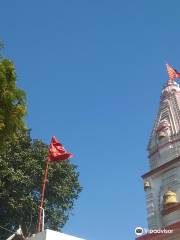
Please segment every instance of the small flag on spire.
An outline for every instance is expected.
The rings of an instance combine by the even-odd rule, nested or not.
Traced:
[[[180,78],[180,71],[179,73],[176,69],[172,68],[169,64],[166,64],[167,74],[168,72],[169,78],[172,82],[173,81],[177,78]]]
[[[72,154],[67,152],[64,148],[61,143],[59,143],[55,137],[52,137],[51,143],[48,151],[48,160],[51,161],[62,161],[67,160],[67,159],[72,157],[74,155]]]

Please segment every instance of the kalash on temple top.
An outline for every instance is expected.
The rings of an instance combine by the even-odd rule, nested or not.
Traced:
[[[175,158],[176,157],[180,156],[180,88],[179,84],[175,80],[180,77],[180,72],[173,68],[168,64],[166,64],[167,71],[169,78],[164,88],[163,88],[160,100],[160,105],[158,113],[153,128],[148,146],[148,152],[149,156],[150,168],[153,169],[158,167]]]

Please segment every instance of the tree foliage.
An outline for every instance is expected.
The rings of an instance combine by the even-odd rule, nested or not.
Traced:
[[[16,75],[14,66],[13,62],[7,59],[1,58],[0,59],[0,148],[2,152],[2,150],[4,146],[4,142],[9,139],[16,141],[18,137],[18,133],[23,131],[25,130],[24,117],[26,113],[25,94],[25,92],[16,86]],[[0,49],[1,47],[1,42],[0,44]]]
[[[47,158],[48,146],[40,140],[32,140],[28,131],[25,126],[24,119],[26,112],[25,92],[16,86],[16,75],[13,62],[0,56],[0,225],[14,232],[21,224],[24,236],[29,236],[36,231],[38,210],[41,188],[42,181],[44,174],[45,163]],[[68,219],[75,201],[78,197],[81,189],[78,179],[79,174],[76,166],[67,161],[54,164],[50,163],[49,174],[48,178],[45,205],[45,227],[60,231]],[[0,227],[0,240],[6,239],[10,234]],[[0,50],[3,46],[0,41]]]
[[[18,228],[19,224],[21,224],[25,237],[36,231],[38,207],[41,187],[44,172],[45,162],[47,158],[47,154],[48,146],[41,141],[37,140],[32,141],[29,135],[25,134],[21,136],[18,142],[6,142],[6,150],[0,154],[0,225],[5,227],[13,231]],[[45,216],[46,214],[45,223],[46,227],[56,230],[61,230],[68,219],[71,209],[73,208],[74,200],[77,199],[81,189],[78,179],[79,174],[76,169],[76,166],[67,161],[56,163],[51,163],[50,165],[47,185],[45,205]],[[3,240],[10,234],[0,229],[0,239]]]

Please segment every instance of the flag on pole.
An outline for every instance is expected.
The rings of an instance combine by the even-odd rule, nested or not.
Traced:
[[[42,231],[44,226],[43,219],[44,219],[43,214],[42,214],[44,210],[43,205],[44,207],[44,199],[46,183],[48,175],[49,163],[50,162],[55,162],[67,160],[73,156],[72,154],[67,152],[64,148],[61,143],[59,143],[55,137],[52,137],[50,145],[48,151],[48,157],[46,163],[45,171],[44,176],[42,187],[40,204],[38,214],[38,221],[37,230],[38,232]]]
[[[67,152],[64,148],[61,143],[59,143],[55,137],[52,137],[52,138],[49,149],[48,150],[48,161],[63,161],[68,159],[74,156],[73,155],[73,154]]]
[[[171,81],[173,81],[177,78],[180,78],[180,71],[179,73],[176,69],[172,68],[169,64],[166,64],[166,66],[167,72]]]

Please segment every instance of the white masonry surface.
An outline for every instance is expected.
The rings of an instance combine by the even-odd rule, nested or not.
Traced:
[[[162,91],[159,110],[156,118],[150,139],[148,147],[149,159],[150,170],[154,170],[160,166],[180,156],[180,89],[179,85],[175,82],[171,83],[169,81]],[[166,191],[170,190],[176,193],[177,197],[177,201],[180,202],[180,161],[179,161],[164,169],[166,170],[158,171],[157,173],[145,178],[144,180],[149,182],[151,186],[146,192],[146,200],[148,224],[149,229],[158,229],[177,222],[180,221],[180,209],[165,216],[162,216],[163,202],[163,197]]]
[[[44,231],[37,234],[34,234],[36,235],[32,237],[28,240],[86,240],[81,238],[80,238],[69,235],[62,233],[47,229],[47,230]]]

